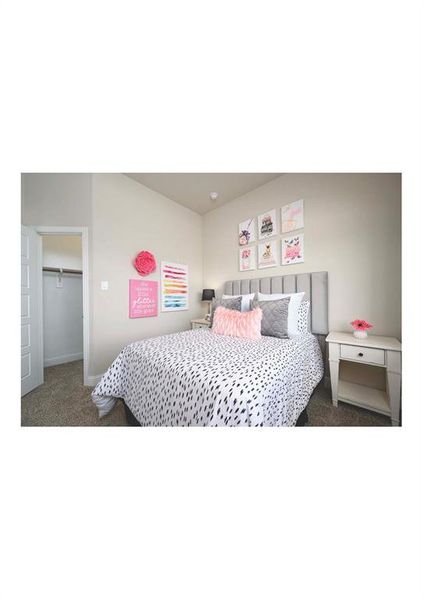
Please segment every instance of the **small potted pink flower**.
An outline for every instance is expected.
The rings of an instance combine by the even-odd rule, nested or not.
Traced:
[[[356,319],[350,323],[352,326],[354,330],[353,335],[357,338],[362,339],[367,337],[367,331],[372,328],[373,328],[373,325],[369,323],[364,320],[358,319]]]

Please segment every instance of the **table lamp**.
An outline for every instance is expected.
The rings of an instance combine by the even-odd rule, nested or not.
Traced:
[[[202,301],[206,301],[209,303],[208,314],[206,315],[206,319],[210,319],[211,306],[211,302],[215,296],[215,290],[213,289],[203,289],[202,296]]]

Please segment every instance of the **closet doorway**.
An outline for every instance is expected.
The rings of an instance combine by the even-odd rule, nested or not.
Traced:
[[[41,253],[40,286],[42,290],[42,318],[43,364],[44,369],[63,364],[63,371],[69,371],[70,375],[80,378],[83,385],[89,385],[88,368],[89,340],[89,329],[88,308],[89,304],[88,265],[88,230],[84,227],[39,227],[34,228],[41,239]]]
[[[83,360],[83,316],[82,259],[82,240],[79,235],[42,235],[42,273],[43,284],[42,288],[43,308],[43,362],[44,368]],[[83,372],[79,368],[75,373],[81,373],[81,381]]]

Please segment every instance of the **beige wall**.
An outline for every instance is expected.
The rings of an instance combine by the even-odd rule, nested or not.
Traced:
[[[123,175],[116,174],[93,175],[92,189],[93,213],[93,313],[92,332],[93,336],[91,368],[94,375],[103,373],[124,346],[133,341],[190,328],[190,319],[205,313],[200,301],[203,277],[202,268],[202,220],[199,215]],[[158,270],[148,278],[159,280],[160,259],[187,264],[189,268],[190,307],[188,311],[161,313],[155,318],[128,319],[128,279],[140,277],[132,265],[132,259],[143,249],[153,252],[157,260]],[[109,282],[109,291],[101,291],[100,284],[103,280]]]
[[[26,173],[21,175],[22,209],[21,223],[25,225],[60,226],[89,226],[91,222],[91,174],[79,173]]]
[[[89,227],[90,277],[90,347],[89,376],[95,376],[103,373],[125,344],[135,340],[190,328],[190,318],[201,316],[205,311],[199,299],[202,288],[202,221],[200,216],[123,175],[116,174],[22,174],[22,223],[26,225],[63,226],[85,226]],[[162,313],[156,318],[128,319],[128,279],[139,277],[131,263],[132,258],[143,248],[154,252],[159,265],[161,259],[188,264],[190,277],[190,311]],[[99,283],[103,280],[109,281],[109,291],[101,291]],[[159,280],[159,270],[150,277]]]
[[[93,264],[92,241],[92,175],[84,173],[23,173],[21,177],[21,223],[28,226],[88,227],[89,270],[92,274]],[[90,275],[89,293],[90,297],[89,316],[90,325],[93,320],[92,303],[91,299],[93,294],[92,279]],[[89,359],[88,370],[88,376],[94,375],[91,368],[91,363]],[[93,344],[92,329],[90,326],[90,348]]]
[[[355,318],[363,318],[374,324],[374,334],[401,336],[401,176],[397,174],[286,174],[243,196],[206,214],[203,223],[204,234],[203,245],[204,287],[221,289],[224,282],[228,280],[327,270],[329,274],[329,327],[333,330],[350,330],[349,322]],[[305,201],[305,262],[301,264],[239,273],[237,236],[239,223],[246,219],[301,198]]]
[[[22,179],[22,223],[26,225],[88,226],[89,230],[90,265],[90,375],[95,376],[103,372],[124,345],[132,341],[188,328],[190,319],[204,314],[204,307],[199,300],[202,286],[220,289],[225,280],[322,270],[329,271],[329,320],[331,329],[349,330],[348,322],[355,317],[366,318],[375,324],[375,333],[401,337],[401,232],[400,211],[401,177],[396,174],[285,175],[201,217],[167,198],[120,174],[23,174]],[[240,273],[238,269],[238,222],[271,208],[277,208],[297,198],[305,199],[305,264]],[[156,318],[128,319],[128,278],[137,277],[130,260],[142,249],[153,250],[159,263],[160,259],[189,264],[190,274],[190,311],[162,313]],[[100,291],[101,280],[109,281],[109,291]],[[151,278],[159,279],[158,271]]]
[[[82,270],[82,244],[80,236],[70,235],[45,235],[42,240],[43,252],[43,267],[48,267],[69,269]]]

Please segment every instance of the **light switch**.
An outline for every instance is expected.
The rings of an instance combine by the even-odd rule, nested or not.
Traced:
[[[101,281],[101,290],[105,290],[104,291],[108,290],[109,285],[108,281]]]

